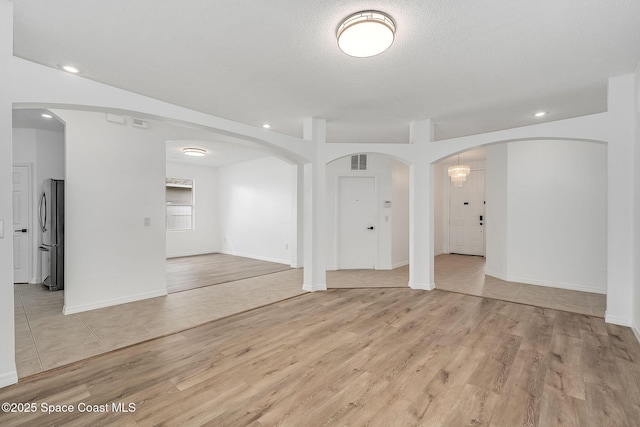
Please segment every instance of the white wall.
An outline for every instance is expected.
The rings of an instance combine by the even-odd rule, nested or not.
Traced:
[[[42,273],[39,258],[40,254],[38,248],[42,242],[42,235],[39,231],[37,212],[39,200],[43,190],[42,186],[44,180],[49,178],[58,179],[64,179],[64,133],[37,129],[15,128],[13,132],[13,142],[14,146],[13,159],[14,163],[30,164],[32,168],[32,175],[31,204],[33,211],[30,227],[32,231],[31,240],[31,256],[32,262],[30,283],[42,283]]]
[[[53,112],[66,122],[65,237],[65,314],[73,313],[166,294],[164,209],[165,187],[165,142],[154,134],[154,123],[150,122],[148,130],[131,127],[129,119],[126,126],[106,122],[105,114],[79,111],[56,110]],[[150,218],[150,226],[145,226],[145,218]]]
[[[327,266],[327,270],[335,270],[339,268],[338,249],[338,213],[337,202],[339,195],[339,176],[364,176],[376,178],[378,208],[376,214],[377,222],[376,227],[377,247],[375,269],[389,269],[408,264],[409,257],[408,240],[408,226],[409,170],[407,166],[394,160],[390,156],[368,153],[367,171],[350,171],[350,156],[342,157],[327,164],[326,169],[326,198]],[[391,208],[383,208],[384,201],[392,201]],[[398,252],[394,252],[394,248],[398,248]],[[396,214],[398,222],[396,225]],[[399,197],[398,201],[394,196]]]
[[[603,293],[607,292],[606,210],[607,190],[607,148],[604,144],[569,141],[523,141],[489,148],[487,221],[488,219],[487,269],[489,274],[511,281]],[[506,185],[506,208],[503,200]]]
[[[485,219],[486,259],[485,270],[486,274],[506,280],[507,276],[508,257],[509,253],[507,241],[508,233],[507,229],[508,223],[508,150],[509,144],[498,144],[487,147],[487,154],[485,178],[485,190],[486,194]]]
[[[287,264],[291,264],[293,247],[291,242],[296,238],[292,234],[294,227],[292,203],[295,189],[293,179],[293,166],[275,157],[267,157],[218,168],[218,214],[221,252],[229,254]]]
[[[392,268],[396,268],[405,265],[409,264],[409,168],[406,164],[392,159],[392,207],[391,211],[392,231]]]
[[[640,63],[635,72],[635,133],[634,156],[634,231],[633,235],[634,239],[634,260],[633,309],[632,326],[637,338],[640,342]]]
[[[447,172],[447,167],[441,163],[433,164],[434,185],[434,231],[433,235],[434,245],[434,257],[444,253],[448,253],[448,225],[449,203],[449,193],[447,190],[449,184],[446,178]]]
[[[217,216],[217,169],[213,167],[207,167],[171,162],[167,162],[166,169],[166,178],[190,179],[194,181],[195,207],[195,226],[193,230],[177,231],[166,231],[166,258],[219,252],[220,250]]]

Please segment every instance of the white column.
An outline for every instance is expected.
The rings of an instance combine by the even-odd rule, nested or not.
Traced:
[[[12,100],[10,96],[10,85],[16,83],[11,80],[11,69],[13,41],[13,4],[7,1],[0,0],[0,70],[3,70],[3,77],[0,81],[0,217],[2,237],[0,241],[0,388],[17,382],[17,373],[15,360],[14,303],[13,270],[12,171]]]
[[[433,181],[432,168],[427,155],[430,143],[433,139],[433,125],[431,120],[413,121],[410,128],[410,142],[416,146],[415,164],[410,167],[410,267],[409,287],[413,289],[431,290],[435,288],[433,262]]]
[[[304,273],[303,290],[310,291],[326,290],[326,244],[325,217],[326,183],[325,147],[326,139],[326,122],[322,119],[309,118],[304,120],[304,139],[315,146],[312,162],[304,165]]]
[[[626,75],[609,79],[608,98],[608,111],[611,117],[610,126],[610,138],[608,142],[607,161],[608,174],[607,191],[608,202],[607,221],[608,248],[607,255],[607,307],[605,321],[631,327],[632,317],[633,271],[633,199],[635,120],[636,109],[635,102],[635,79],[633,74]]]

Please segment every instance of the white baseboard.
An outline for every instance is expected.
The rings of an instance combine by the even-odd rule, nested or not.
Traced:
[[[138,301],[167,295],[167,291],[166,290],[161,290],[138,294],[133,295],[126,297],[96,302],[95,303],[72,306],[64,305],[63,310],[63,314],[67,315],[72,314],[118,305],[126,303]]]
[[[332,266],[327,266],[324,268],[328,271],[337,271],[338,269],[338,267],[334,265],[330,265]]]
[[[290,259],[286,259],[286,260],[276,258],[260,256],[259,255],[247,254],[235,252],[232,252],[224,251],[220,253],[222,253],[230,255],[248,258],[254,259],[271,262],[290,265],[291,261]]]
[[[322,291],[326,291],[327,289],[327,285],[325,284],[321,284],[311,285],[303,284],[302,289],[305,291],[309,292]]]
[[[605,312],[605,322],[621,326],[630,327],[632,327],[632,323],[631,323],[630,319],[623,317],[612,315],[609,314]]]
[[[435,289],[435,283],[429,283],[431,284],[423,283],[419,283],[409,282],[408,284],[411,289],[422,290],[430,290],[428,291]]]
[[[551,282],[512,276],[501,277],[498,275],[485,271],[485,274],[487,274],[509,282],[528,284],[532,285],[548,287],[571,290],[593,293],[606,294],[606,290],[598,287],[588,286],[576,284],[571,284],[559,282]]]
[[[405,261],[401,261],[403,262],[396,263],[391,266],[391,269],[394,269],[399,268],[404,266],[409,265],[409,261],[407,260]]]
[[[14,369],[13,371],[7,372],[3,374],[0,374],[0,388],[15,384],[18,382],[17,370]]]
[[[388,265],[378,265],[373,268],[376,270],[392,270],[393,268],[392,266],[387,264]]]

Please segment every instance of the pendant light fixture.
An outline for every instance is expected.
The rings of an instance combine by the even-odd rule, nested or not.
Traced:
[[[383,52],[390,47],[394,40],[395,32],[395,24],[391,18],[386,14],[382,12],[369,10],[358,12],[347,17],[339,24],[336,35],[339,47],[345,54],[355,57],[369,57],[374,56]]]
[[[448,174],[455,187],[462,187],[464,182],[470,173],[470,165],[460,165],[459,158],[459,154],[457,157],[457,165],[451,166],[448,167]]]

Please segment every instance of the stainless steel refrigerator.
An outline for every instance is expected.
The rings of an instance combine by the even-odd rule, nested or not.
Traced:
[[[43,282],[51,291],[61,290],[64,289],[64,180],[48,179],[43,182],[43,192],[40,199],[38,213],[40,229],[42,233],[42,244],[40,248]]]

